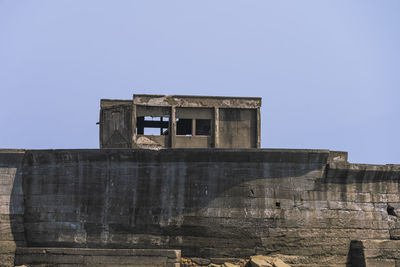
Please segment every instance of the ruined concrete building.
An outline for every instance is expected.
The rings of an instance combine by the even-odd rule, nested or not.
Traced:
[[[183,96],[175,95],[171,96],[159,95],[134,95],[133,100],[101,100],[100,125],[100,148],[147,148],[151,149],[164,148],[260,148],[260,110],[261,98],[227,97]]]
[[[100,149],[76,149],[30,150],[0,149],[0,266],[161,266],[229,266],[223,262],[237,263],[240,267],[252,255],[274,255],[292,266],[400,266],[400,164],[374,165],[348,163],[347,152],[319,149],[260,149],[260,98],[134,95],[133,100],[102,100],[100,115]]]

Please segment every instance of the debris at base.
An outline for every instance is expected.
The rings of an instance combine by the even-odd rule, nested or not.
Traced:
[[[242,266],[231,263],[227,262],[223,264],[222,267],[240,267]]]
[[[181,267],[196,267],[200,266],[215,267],[291,267],[280,259],[278,255],[270,256],[257,255],[255,256],[251,256],[250,259],[230,259],[229,261],[223,263],[222,261],[218,262],[212,260],[201,258],[190,258],[192,259],[181,258]]]
[[[251,267],[289,267],[291,266],[285,263],[280,259],[276,257],[270,256],[257,255],[255,256],[251,256],[250,259],[250,263]]]
[[[208,266],[211,262],[211,260],[210,259],[200,258],[191,258],[191,261],[201,266]]]

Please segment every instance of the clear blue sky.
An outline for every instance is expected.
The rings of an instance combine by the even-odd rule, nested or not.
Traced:
[[[245,96],[259,96],[263,98],[262,115],[262,148],[316,148],[348,151],[350,162],[373,163],[400,163],[400,65],[400,0],[374,1],[322,0],[282,1],[252,0],[152,1],[72,1],[68,0],[30,1],[0,0],[0,148],[98,148],[99,99],[104,98],[131,99],[133,93],[142,93]]]

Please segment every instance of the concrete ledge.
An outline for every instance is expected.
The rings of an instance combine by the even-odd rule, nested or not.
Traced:
[[[114,266],[155,266],[176,267],[180,265],[181,254],[181,250],[155,249],[103,249],[81,248],[17,248],[15,256],[15,265],[27,265],[50,264],[53,266],[69,265]]]
[[[30,150],[26,151],[26,156],[25,167],[30,164],[45,164],[52,163],[56,160],[62,160],[63,164],[74,163],[83,160],[92,162],[105,160],[119,163],[128,162],[183,162],[187,163],[194,162],[250,162],[255,163],[259,162],[277,163],[320,164],[324,165],[328,162],[329,150],[271,149],[188,149],[178,148],[176,149],[163,149],[159,150],[139,149],[91,149],[49,150]]]
[[[25,153],[26,149],[16,149],[4,148],[0,148],[0,153]]]

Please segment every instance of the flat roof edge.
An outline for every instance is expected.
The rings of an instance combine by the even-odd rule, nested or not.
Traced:
[[[133,97],[162,97],[181,98],[196,98],[215,99],[235,99],[254,100],[260,100],[260,102],[262,98],[260,97],[248,97],[228,96],[211,96],[191,95],[162,95],[142,94],[134,94]]]
[[[126,104],[132,104],[133,101],[131,100],[112,99],[100,99],[100,107],[102,108],[106,108],[119,105]]]
[[[129,102],[127,101],[132,102],[132,100],[130,99],[125,100],[121,99],[100,99],[100,102]]]

